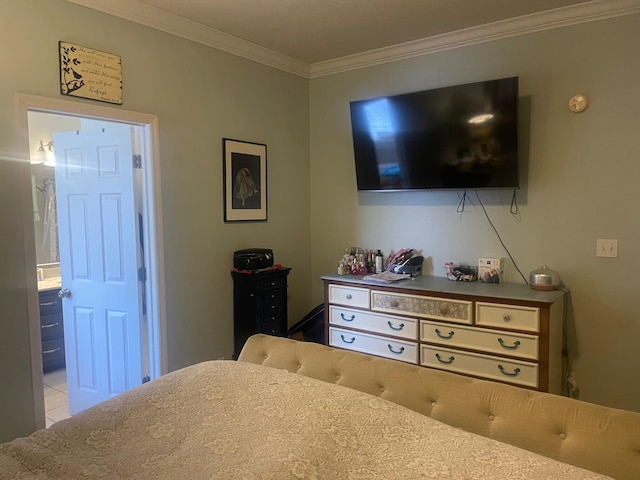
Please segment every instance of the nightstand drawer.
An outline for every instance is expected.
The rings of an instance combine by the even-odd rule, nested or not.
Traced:
[[[474,376],[537,388],[538,384],[538,364],[502,358],[495,356],[479,354],[425,345],[421,345],[421,365]]]
[[[530,360],[537,360],[539,356],[538,351],[538,337],[534,335],[519,334],[508,332],[470,327],[449,325],[437,322],[422,320],[420,324],[420,340],[441,345],[452,346],[498,354],[502,354]]]
[[[476,302],[476,325],[495,327],[502,329],[509,329],[536,332],[540,332],[540,317],[539,308],[489,303]]]
[[[329,329],[329,345],[346,349],[379,356],[416,364],[418,359],[418,353],[417,344],[411,342],[403,341],[342,329],[331,327]]]
[[[372,291],[371,296],[372,310],[390,313],[402,313],[427,318],[445,320],[457,323],[468,324],[472,324],[472,302],[459,300],[403,294],[397,294],[380,291]]]
[[[416,340],[417,336],[417,320],[409,318],[396,317],[388,315],[378,314],[365,311],[348,309],[342,307],[330,306],[330,324],[337,325],[399,337],[412,340]]]
[[[336,304],[356,307],[365,308],[369,308],[370,304],[370,294],[368,289],[338,285],[329,285],[329,302]]]

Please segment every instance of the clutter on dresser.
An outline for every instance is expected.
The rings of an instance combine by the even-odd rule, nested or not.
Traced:
[[[363,279],[365,281],[369,281],[383,283],[392,283],[397,282],[401,280],[414,279],[413,275],[402,274],[398,273],[394,273],[390,271],[384,271],[382,272],[364,276]]]
[[[446,277],[450,280],[454,281],[471,282],[478,280],[478,268],[474,266],[457,265],[452,262],[445,262],[445,269]]]
[[[545,265],[544,264],[541,268],[531,271],[529,275],[529,282],[530,288],[537,290],[556,290],[560,285],[560,279],[559,274]]]
[[[478,276],[481,281],[487,283],[504,283],[504,273],[503,269],[504,261],[500,258],[479,258],[478,265]]]
[[[365,249],[361,247],[351,247],[350,249],[346,249],[342,257],[338,263],[337,275],[365,275],[383,272],[383,255],[381,249]]]
[[[386,272],[413,277],[421,275],[424,257],[415,250],[411,248],[401,249],[396,253],[389,256],[385,265],[383,254],[380,249],[366,249],[359,247],[352,247],[345,251],[338,263],[338,267],[337,271],[338,275],[361,275],[365,276],[380,275]],[[387,275],[379,278],[384,278],[384,281],[389,281],[391,276]]]
[[[407,249],[402,249],[397,253],[389,258],[386,269],[386,271],[398,274],[410,275],[412,277],[420,276],[422,272],[424,257],[412,248]]]

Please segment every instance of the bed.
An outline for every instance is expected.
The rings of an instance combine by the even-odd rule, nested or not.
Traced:
[[[171,373],[24,438],[0,445],[0,479],[7,479],[243,479],[467,479],[603,479],[608,477],[449,425],[387,399],[310,376],[292,373],[288,369],[260,364],[277,354],[268,352],[258,336],[249,340],[238,361],[222,360],[201,363]],[[277,349],[301,349],[302,342],[278,338]]]

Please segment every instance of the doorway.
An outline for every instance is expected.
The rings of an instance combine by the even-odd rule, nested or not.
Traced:
[[[139,364],[133,370],[143,372],[132,382],[132,386],[166,373],[166,346],[164,314],[164,281],[162,259],[162,241],[160,217],[160,197],[158,177],[157,142],[157,120],[154,116],[118,110],[111,108],[17,94],[16,98],[24,132],[28,132],[30,153],[37,151],[42,143],[46,150],[56,150],[52,135],[60,131],[76,130],[79,134],[83,132],[122,128],[129,128],[133,134],[139,171],[131,193],[140,203],[134,219],[136,227],[137,250],[145,282],[139,282],[140,310],[144,314],[140,321],[142,340],[140,347]],[[38,229],[34,221],[33,240],[33,262],[27,259],[27,267],[48,280],[53,276],[49,273],[45,274],[45,269],[59,267],[58,237],[54,235],[52,224],[45,226],[43,221]],[[29,320],[30,324],[33,366],[34,390],[36,397],[42,392],[42,344],[40,338],[40,310],[32,308]],[[44,400],[36,399],[36,423],[39,429],[44,425]],[[74,371],[77,379],[85,372],[94,370],[95,364],[87,368],[78,367]],[[33,198],[38,198],[37,182],[32,175]],[[34,208],[34,220],[39,212]]]

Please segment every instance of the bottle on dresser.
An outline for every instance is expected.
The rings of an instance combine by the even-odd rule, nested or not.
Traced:
[[[375,273],[382,273],[383,269],[383,257],[382,253],[380,249],[378,249],[375,254],[375,261],[374,259],[375,265]]]

